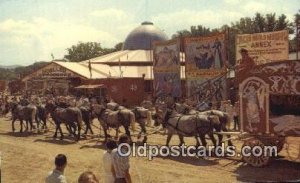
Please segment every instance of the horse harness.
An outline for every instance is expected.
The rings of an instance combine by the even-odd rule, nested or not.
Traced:
[[[178,117],[177,122],[176,120],[176,125],[174,125],[168,122],[168,120],[166,120],[167,124],[168,125],[169,125],[175,129],[175,130],[187,135],[187,136],[191,136],[193,135],[192,133],[188,133],[178,128],[180,120],[184,115],[180,115],[182,116],[175,116],[173,117]],[[194,120],[196,124],[196,128],[198,132],[199,127],[200,128],[204,126],[199,126],[197,122],[197,120],[198,119]],[[209,123],[208,129],[210,129],[212,127],[212,123],[210,119],[209,121],[208,119]],[[195,115],[195,118],[198,118],[199,120],[199,116],[197,115]]]

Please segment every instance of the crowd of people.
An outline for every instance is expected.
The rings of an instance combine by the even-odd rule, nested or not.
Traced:
[[[128,156],[122,156],[118,151],[118,145],[125,144],[129,144],[131,139],[125,134],[119,137],[118,143],[112,139],[107,139],[106,146],[107,150],[104,152],[103,157],[102,164],[104,168],[104,183],[132,183],[131,176],[129,170],[130,169],[129,158]],[[62,154],[58,154],[55,158],[55,168],[51,171],[50,171],[45,179],[45,183],[68,183],[67,178],[64,173],[68,163],[66,155]],[[78,179],[78,183],[98,183],[100,181],[92,171],[85,171],[79,175]],[[126,146],[122,146],[119,150],[126,154]]]

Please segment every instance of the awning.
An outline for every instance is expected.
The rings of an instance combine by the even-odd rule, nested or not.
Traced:
[[[101,88],[105,88],[104,84],[96,84],[92,85],[81,85],[74,88],[76,89],[90,89]]]

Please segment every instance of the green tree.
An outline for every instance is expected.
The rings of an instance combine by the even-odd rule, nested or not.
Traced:
[[[123,49],[123,44],[125,43],[121,42],[117,44],[114,46],[115,51],[119,51]]]
[[[94,42],[90,42],[82,43],[84,42],[80,42],[76,45],[74,45],[69,48],[67,48],[68,54],[64,56],[64,58],[72,62],[77,62],[90,59],[91,58],[92,58],[103,55],[104,50],[103,49],[100,44],[101,43]]]

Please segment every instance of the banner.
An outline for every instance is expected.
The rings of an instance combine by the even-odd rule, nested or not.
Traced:
[[[224,71],[226,61],[227,63],[226,50],[226,43],[225,45],[226,38],[225,33],[221,33],[213,36],[201,37],[197,37],[187,38],[184,40],[185,46],[186,75],[187,79],[203,77],[213,77],[218,75]]]
[[[243,48],[247,50],[250,57],[254,60],[257,65],[263,64],[275,61],[286,60],[288,60],[289,48],[288,35],[288,31],[286,30],[282,30],[284,31],[269,32],[263,33],[249,34],[245,34],[237,35],[236,38],[236,62],[238,65],[241,61],[241,54],[238,52]]]
[[[219,101],[226,98],[226,83],[224,77],[220,78],[218,77],[225,74],[225,66],[228,61],[226,52],[227,48],[226,33],[220,33],[212,36],[187,38],[184,40],[185,52],[185,60],[186,82],[187,96],[195,102],[200,103],[205,101],[212,100]]]
[[[181,97],[181,92],[180,69],[180,44],[179,40],[170,40],[172,41],[160,42],[154,42],[153,55],[154,56],[153,61],[154,84],[154,91],[156,97],[164,96]]]
[[[226,87],[226,75],[222,75],[222,76],[211,78],[207,78],[189,79],[185,82],[187,82],[186,86],[187,88],[187,95],[191,101],[195,102],[196,103],[200,103],[205,101],[214,102],[218,102],[223,100],[226,99],[227,94]]]

